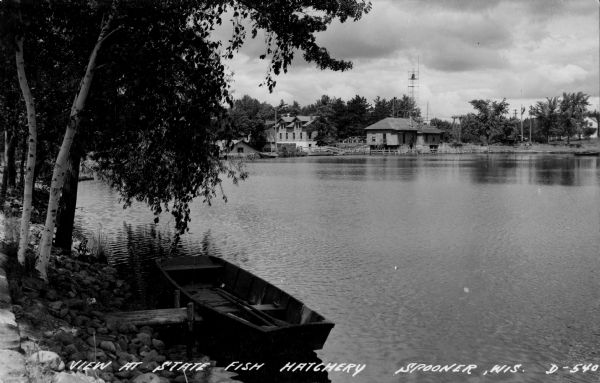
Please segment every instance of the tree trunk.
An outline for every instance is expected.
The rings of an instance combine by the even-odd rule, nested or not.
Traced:
[[[37,268],[44,280],[47,280],[47,266],[52,247],[53,238],[60,195],[64,182],[67,170],[67,163],[72,143],[80,122],[80,115],[84,108],[91,86],[96,66],[97,55],[104,41],[115,31],[109,32],[115,12],[113,9],[106,22],[102,27],[97,41],[93,49],[89,59],[85,74],[80,84],[79,90],[75,98],[71,109],[69,122],[67,126],[63,141],[54,166],[50,189],[45,226],[43,231],[39,249],[39,254]]]
[[[0,189],[0,209],[3,211],[9,184],[9,180],[11,171],[10,166],[11,158],[10,154],[12,151],[12,161],[13,173],[14,171],[14,148],[16,145],[16,139],[15,135],[11,133],[8,128],[5,132],[5,141],[4,139],[5,146],[3,160],[3,168],[2,183]]]
[[[25,72],[25,64],[23,54],[23,36],[17,40],[16,63],[19,83],[26,106],[28,126],[29,130],[27,163],[25,171],[23,199],[23,207],[21,220],[20,235],[18,254],[18,261],[22,266],[25,262],[25,255],[29,241],[29,231],[33,192],[33,176],[35,165],[36,153],[37,135],[36,118],[34,102],[32,94],[28,84]]]
[[[5,164],[7,171],[7,179],[8,187],[12,189],[16,186],[16,167],[15,163],[16,141],[16,134],[13,132],[10,136],[6,150]]]
[[[27,145],[27,136],[24,136],[24,138],[21,147],[20,167],[20,179],[19,184],[22,189],[24,187],[25,179],[25,170],[24,172],[25,166],[26,155]]]
[[[66,251],[70,251],[72,244],[72,237],[77,198],[77,193],[79,177],[80,161],[81,157],[79,151],[75,151],[69,158],[69,165],[59,205],[59,209],[57,219],[57,227],[55,239],[55,245]]]

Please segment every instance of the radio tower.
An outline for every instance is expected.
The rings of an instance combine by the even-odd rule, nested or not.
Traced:
[[[409,82],[408,86],[409,96],[413,101],[416,108],[418,106],[418,102],[419,74],[419,59],[418,57],[418,62],[417,69],[415,70],[409,71]],[[410,116],[408,117],[412,117],[414,116]]]

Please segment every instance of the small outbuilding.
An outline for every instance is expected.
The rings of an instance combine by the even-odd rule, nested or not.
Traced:
[[[228,151],[225,151],[224,156],[227,157],[252,158],[258,158],[260,151],[251,146],[246,142],[242,140],[234,140]]]

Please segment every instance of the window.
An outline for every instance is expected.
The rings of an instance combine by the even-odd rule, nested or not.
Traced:
[[[286,141],[288,138],[288,133],[286,131]]]
[[[292,139],[296,140],[295,139],[295,133],[292,133]]]
[[[281,141],[282,138],[282,133],[279,133],[279,137]]]
[[[237,153],[242,153],[244,152],[243,148],[244,149],[243,147],[238,147],[237,149]]]
[[[300,132],[300,139],[302,139],[302,132]]]
[[[374,133],[372,136],[371,134],[371,142],[376,142],[376,137]]]

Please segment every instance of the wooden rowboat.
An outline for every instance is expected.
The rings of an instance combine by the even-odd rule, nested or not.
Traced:
[[[277,158],[278,156],[278,154],[273,152],[259,152],[260,159],[261,158]]]
[[[277,350],[281,352],[288,350],[316,350],[322,348],[334,324],[287,293],[247,271],[220,258],[209,256],[181,257],[159,260],[157,264],[163,275],[176,291],[180,291],[180,302],[183,306],[189,302],[194,302],[197,313],[202,316],[203,323],[212,331],[230,335],[237,341],[243,341],[245,345],[257,350]]]
[[[599,156],[600,154],[600,152],[598,151],[580,151],[578,152],[574,152],[574,155],[577,156]]]

